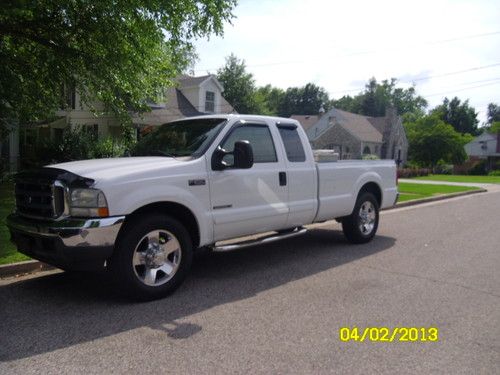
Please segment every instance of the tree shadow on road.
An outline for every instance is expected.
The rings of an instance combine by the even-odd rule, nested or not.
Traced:
[[[62,273],[51,274],[8,284],[0,288],[0,361],[14,360],[52,351],[143,327],[164,330],[171,339],[182,339],[197,334],[203,327],[177,320],[223,304],[252,297],[261,292],[325,271],[390,248],[395,244],[395,239],[378,235],[370,244],[360,245],[348,244],[340,231],[328,229],[313,229],[303,236],[267,245],[226,253],[201,253],[196,257],[191,274],[179,290],[171,296],[164,299],[147,303],[130,303],[115,293],[109,279],[102,275],[89,275]]]

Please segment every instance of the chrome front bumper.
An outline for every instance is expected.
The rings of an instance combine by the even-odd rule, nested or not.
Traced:
[[[81,219],[69,218],[58,221],[42,221],[24,218],[17,214],[13,214],[7,217],[7,225],[10,231],[12,240],[16,245],[19,251],[36,259],[64,268],[89,268],[78,266],[93,262],[102,265],[111,255],[120,229],[126,216],[119,216],[104,218]]]

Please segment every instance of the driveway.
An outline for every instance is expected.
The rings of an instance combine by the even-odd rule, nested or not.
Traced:
[[[106,278],[53,272],[28,277],[0,281],[0,373],[10,374],[51,373],[200,373],[375,373],[496,373],[500,367],[500,233],[499,228],[500,192],[488,192],[455,199],[383,212],[378,236],[369,244],[356,246],[346,243],[336,222],[316,227],[304,236],[272,244],[225,254],[200,254],[186,283],[171,297],[150,303],[132,304],[114,294]],[[439,327],[439,342],[341,342],[338,329],[343,326],[374,327]]]

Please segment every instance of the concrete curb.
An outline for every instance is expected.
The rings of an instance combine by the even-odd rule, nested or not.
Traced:
[[[24,261],[10,264],[0,265],[0,278],[4,278],[13,277],[25,274],[51,270],[55,268],[54,267],[45,263],[35,260],[27,260],[29,261]]]
[[[383,211],[395,209],[427,203],[437,201],[450,199],[463,196],[480,193],[486,192],[489,190],[482,188],[477,188],[479,189],[455,193],[436,196],[427,198],[419,199],[412,200],[399,203],[394,206],[380,210]]]
[[[51,270],[55,269],[55,267],[36,260],[30,260],[21,262],[3,265],[0,265],[0,278],[6,278],[24,274]],[[421,199],[412,200],[400,203],[392,207],[382,209],[382,211],[390,210],[405,207],[416,205],[463,196],[485,192],[488,190],[481,188],[480,189],[456,193],[433,197]]]

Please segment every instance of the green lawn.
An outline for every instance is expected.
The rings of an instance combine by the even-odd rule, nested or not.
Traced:
[[[481,176],[459,175],[441,175],[437,174],[435,175],[431,175],[427,176],[417,177],[414,179],[427,180],[453,182],[476,183],[500,183],[500,176]]]
[[[14,205],[13,184],[8,182],[1,182],[0,185],[0,264],[6,264],[30,259],[22,254],[16,251],[15,247],[10,241],[10,235],[5,223],[6,216],[12,212]]]
[[[477,188],[473,187],[442,185],[421,184],[417,183],[409,183],[399,182],[398,188],[400,195],[398,202],[402,202],[410,200],[426,198],[431,197],[437,195],[449,194],[466,191],[473,190],[477,190]]]

